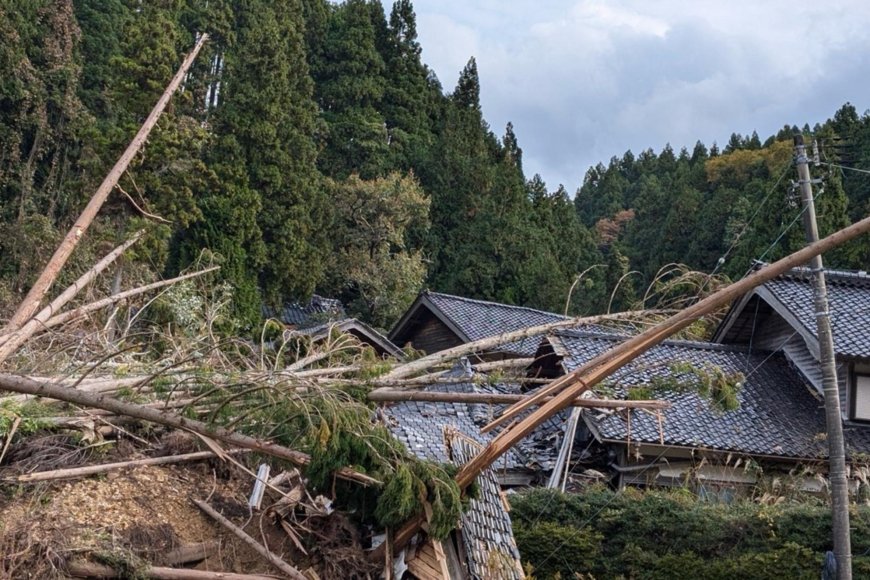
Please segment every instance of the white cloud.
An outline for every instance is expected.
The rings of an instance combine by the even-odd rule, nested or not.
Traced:
[[[579,185],[587,167],[630,149],[661,148],[666,142],[691,148],[697,138],[708,144],[726,141],[731,132],[750,133],[756,129],[763,139],[786,124],[816,123],[832,115],[848,99],[861,111],[870,105],[870,71],[865,56],[870,50],[870,4],[855,0],[799,5],[783,0],[715,2],[704,0],[586,0],[574,1],[418,0],[415,4],[424,60],[434,69],[449,93],[469,56],[477,57],[484,114],[497,133],[512,120],[525,153],[526,173],[540,172],[552,188],[562,181],[571,191]]]

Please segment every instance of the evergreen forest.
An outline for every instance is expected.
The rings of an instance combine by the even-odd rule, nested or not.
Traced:
[[[147,236],[115,276],[137,282],[175,274],[197,264],[218,264],[241,329],[255,328],[264,306],[306,300],[313,292],[342,299],[351,314],[386,329],[422,288],[561,312],[573,286],[568,312],[577,314],[636,307],[659,270],[672,262],[738,279],[757,260],[774,260],[803,245],[797,196],[793,190],[792,137],[797,131],[820,143],[818,212],[822,236],[870,212],[870,175],[849,170],[870,167],[870,116],[847,103],[815,127],[788,124],[768,139],[734,133],[721,149],[716,143],[676,151],[669,145],[621,154],[588,170],[582,184],[555,185],[524,173],[522,149],[512,126],[491,128],[482,112],[477,64],[472,56],[455,78],[439,80],[422,61],[412,2],[397,0],[388,11],[377,1],[277,0],[10,0],[0,5],[0,313],[19,303],[63,235],[144,120],[200,32],[210,39],[148,141],[126,172],[73,263],[80,267],[143,227]],[[870,260],[870,242],[863,238],[826,257],[830,267],[860,268]]]

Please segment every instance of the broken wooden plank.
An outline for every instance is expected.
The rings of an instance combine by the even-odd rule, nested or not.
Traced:
[[[231,522],[203,501],[199,500],[192,500],[199,508],[222,525],[259,554],[278,570],[296,580],[309,580],[301,572],[281,559],[237,526]]]

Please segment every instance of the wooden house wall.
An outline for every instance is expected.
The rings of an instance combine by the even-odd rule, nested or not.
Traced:
[[[410,342],[413,348],[424,351],[426,354],[430,354],[460,345],[464,342],[442,322],[433,315],[430,314],[422,323],[418,325],[415,331],[405,342]],[[401,347],[405,345],[397,345]]]

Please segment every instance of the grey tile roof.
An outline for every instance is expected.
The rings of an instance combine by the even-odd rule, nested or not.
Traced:
[[[863,272],[854,272],[826,270],[826,278],[833,335],[836,355],[854,358],[870,358],[870,276]],[[800,268],[765,284],[766,288],[782,303],[817,340],[812,278],[808,269]]]
[[[495,578],[522,578],[519,554],[513,534],[510,519],[500,495],[500,489],[495,473],[499,469],[522,468],[524,461],[521,455],[512,449],[489,469],[483,471],[477,479],[479,494],[477,499],[471,501],[468,509],[461,517],[462,541],[466,551],[469,577],[474,579]],[[492,438],[488,435],[480,434],[478,424],[473,420],[470,407],[484,407],[462,403],[439,403],[406,401],[393,404],[384,409],[385,418],[392,433],[413,453],[420,458],[459,465],[466,463]],[[476,388],[471,382],[454,385],[432,385],[425,390],[433,391],[475,392]],[[499,573],[493,575],[495,567]]]
[[[740,406],[736,411],[716,411],[703,397],[693,392],[663,392],[655,395],[672,403],[672,408],[663,412],[662,433],[656,415],[640,411],[630,412],[631,441],[703,448],[788,458],[822,458],[828,455],[824,439],[825,423],[823,404],[811,391],[800,375],[781,354],[750,354],[742,348],[708,343],[681,341],[668,341],[647,352],[611,377],[616,397],[623,397],[628,386],[648,384],[652,377],[672,375],[671,363],[688,363],[695,366],[714,365],[727,372],[741,372],[747,377],[738,395]],[[568,372],[615,345],[621,338],[599,334],[558,330],[550,339],[564,357],[562,364]],[[583,414],[603,439],[626,441],[629,435],[628,415],[621,413],[607,414],[589,411]],[[870,451],[870,431],[860,427],[844,427],[847,443],[847,453]]]
[[[339,332],[351,333],[368,342],[378,350],[401,358],[403,354],[400,348],[395,345],[385,336],[367,324],[354,318],[345,318],[338,320],[329,321],[321,324],[294,329],[293,332],[310,337],[312,341],[320,340],[329,336],[333,329]]]
[[[307,304],[293,303],[287,303],[277,311],[264,306],[263,312],[264,316],[277,318],[285,324],[301,327],[321,324],[327,321],[345,318],[346,314],[343,306],[339,300],[327,298],[314,294]]]
[[[461,517],[462,540],[468,559],[468,569],[469,577],[475,579],[520,579],[524,577],[520,561],[520,556],[513,533],[511,520],[500,494],[500,487],[492,471],[487,469],[477,478],[478,498],[470,500],[469,508]],[[446,434],[452,458],[456,464],[461,465],[471,460],[480,450],[480,446],[477,442],[458,432],[448,430]]]
[[[477,340],[534,326],[565,320],[566,317],[558,314],[522,307],[466,298],[433,292],[423,294],[471,341]],[[499,349],[531,357],[535,352],[540,341],[540,337],[532,337],[503,346]]]
[[[391,405],[385,408],[384,413],[389,420],[388,425],[393,435],[418,457],[443,462],[450,462],[443,433],[445,428],[452,428],[464,434],[481,445],[487,444],[491,439],[490,435],[480,433],[479,429],[491,415],[488,405],[470,405],[465,403],[424,402],[418,401],[403,401]],[[513,448],[494,464],[493,469],[523,469],[526,465],[527,459]],[[423,390],[434,392],[451,392],[464,393],[481,392],[475,384],[468,383],[445,385],[431,385]]]

